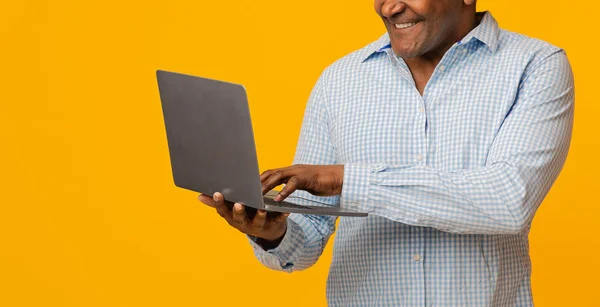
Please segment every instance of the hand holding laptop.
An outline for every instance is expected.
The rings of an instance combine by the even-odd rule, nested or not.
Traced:
[[[289,213],[268,212],[261,209],[257,210],[255,214],[251,215],[246,212],[246,207],[239,203],[232,204],[224,200],[223,195],[217,192],[211,197],[207,195],[200,194],[198,198],[201,202],[216,209],[217,213],[227,221],[229,225],[237,229],[243,233],[261,239],[258,243],[264,247],[262,248],[269,249],[275,247],[279,244],[287,229],[287,219]],[[255,209],[249,207],[247,209]]]
[[[273,200],[281,201],[298,189],[305,190],[315,195],[324,196],[336,195],[341,193],[343,177],[343,165],[295,165],[289,167],[265,171],[260,177],[263,195],[283,183],[287,184]],[[216,209],[217,213],[227,221],[229,225],[248,235],[263,239],[265,242],[258,242],[264,247],[268,246],[273,247],[278,245],[286,231],[286,220],[290,213],[267,212],[261,209],[247,208],[239,203],[233,203],[225,201],[222,194],[217,192],[212,197],[203,194],[199,194],[199,200],[203,203]]]

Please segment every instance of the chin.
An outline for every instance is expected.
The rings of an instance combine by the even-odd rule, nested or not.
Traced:
[[[421,46],[418,46],[418,45],[414,43],[412,44],[408,44],[404,42],[396,42],[392,41],[391,44],[392,49],[394,53],[398,56],[402,58],[412,58],[420,56],[423,54]]]
[[[421,54],[419,51],[412,48],[392,48],[392,49],[396,55],[396,56],[400,57],[404,59],[412,58],[420,56]]]

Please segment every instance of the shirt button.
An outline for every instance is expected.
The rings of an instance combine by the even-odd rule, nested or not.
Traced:
[[[422,107],[420,107],[419,110],[420,113],[424,113],[425,111],[426,110]]]
[[[439,67],[439,70],[442,72],[444,72],[446,67],[443,65]]]
[[[423,157],[420,153],[417,157],[417,158],[419,161],[423,160]]]
[[[421,258],[420,255],[416,254],[418,255],[414,255],[413,257],[414,261],[418,262],[418,260],[419,262]]]
[[[463,55],[467,53],[469,51],[466,49],[464,49],[461,51]]]

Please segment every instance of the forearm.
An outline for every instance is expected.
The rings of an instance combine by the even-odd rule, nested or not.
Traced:
[[[347,165],[346,179],[350,184],[342,194],[342,206],[361,210],[393,220],[411,225],[437,228],[444,231],[462,233],[499,234],[520,232],[529,222],[539,203],[541,193],[536,193],[537,186],[528,185],[515,168],[507,163],[498,163],[493,165],[476,170],[456,172],[440,172],[426,166],[379,166],[371,167],[363,165]],[[358,182],[352,177],[365,179]]]

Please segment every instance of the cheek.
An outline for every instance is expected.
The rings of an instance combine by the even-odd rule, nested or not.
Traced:
[[[444,12],[433,9],[426,17],[427,22],[427,26],[425,30],[428,36],[434,39],[441,35],[449,29],[450,29],[453,23],[451,19],[447,18],[447,16]]]
[[[412,11],[416,14],[420,16],[426,16],[430,14],[431,12],[432,6],[431,1],[427,1],[419,0],[414,1],[408,0],[410,1],[404,1],[410,9]],[[439,0],[433,0],[436,1],[441,1]]]
[[[450,18],[441,18],[434,20],[434,21],[431,26],[431,34],[436,37],[442,37],[446,36],[455,28],[458,21],[459,20],[454,18],[448,17]]]

